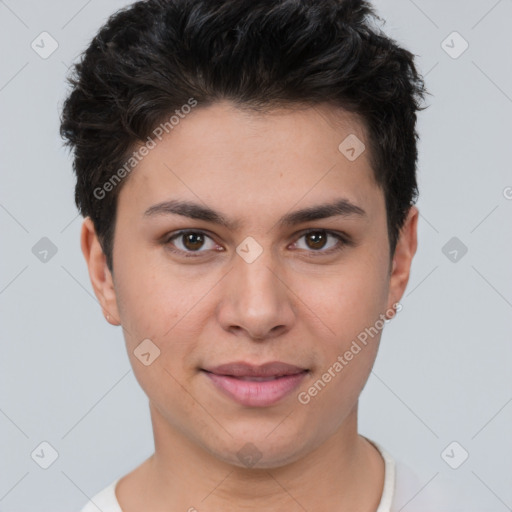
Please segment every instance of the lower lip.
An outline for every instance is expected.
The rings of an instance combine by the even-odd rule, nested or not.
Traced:
[[[216,387],[241,405],[253,407],[264,407],[269,406],[277,402],[297,388],[305,376],[307,371],[292,375],[289,375],[266,381],[253,381],[243,380],[230,376],[219,375],[204,371],[203,372],[209,377]]]

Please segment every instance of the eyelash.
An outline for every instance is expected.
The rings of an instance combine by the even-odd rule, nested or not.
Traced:
[[[316,257],[324,255],[328,255],[339,252],[345,248],[343,247],[353,245],[353,242],[345,235],[324,229],[312,229],[305,232],[302,232],[296,241],[312,233],[321,233],[332,236],[338,240],[338,242],[335,247],[327,250],[313,250],[307,251],[309,257]],[[209,251],[185,251],[176,248],[170,243],[175,239],[187,234],[198,234],[203,235],[213,240],[207,233],[197,230],[182,230],[165,237],[163,242],[171,252],[187,257],[201,257],[201,253],[207,252]]]

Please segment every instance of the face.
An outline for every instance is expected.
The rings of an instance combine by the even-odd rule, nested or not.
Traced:
[[[193,110],[139,162],[119,193],[113,257],[114,275],[110,276],[90,221],[83,224],[82,245],[97,296],[112,322],[121,322],[134,374],[149,399],[161,429],[175,433],[219,459],[241,467],[244,450],[262,467],[273,467],[297,460],[340,431],[354,412],[376,355],[385,318],[391,315],[405,288],[416,243],[417,210],[412,207],[393,259],[390,263],[384,194],[375,182],[369,161],[369,146],[362,126],[354,116],[321,107],[261,114],[247,114],[224,102]],[[338,147],[351,134],[367,145],[358,159]]]

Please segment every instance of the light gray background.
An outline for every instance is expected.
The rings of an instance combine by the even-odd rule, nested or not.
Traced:
[[[361,398],[360,432],[379,442],[396,457],[415,468],[425,486],[440,475],[455,477],[465,489],[460,511],[512,511],[512,381],[511,377],[512,277],[512,177],[510,154],[512,127],[512,2],[508,0],[463,1],[383,0],[374,3],[386,21],[386,31],[415,53],[431,94],[428,109],[420,114],[420,199],[419,248],[398,318],[386,326],[377,363]],[[58,130],[67,69],[111,13],[129,2],[89,0],[50,2],[0,0],[0,40],[2,51],[0,86],[2,164],[0,198],[1,253],[0,286],[1,328],[0,465],[0,511],[76,511],[96,492],[143,461],[154,450],[146,397],[132,374],[120,329],[107,324],[95,300],[79,245],[80,218],[73,202],[74,186],[70,155],[63,149]],[[43,30],[49,32],[60,46],[51,56],[43,60],[30,46]],[[59,454],[49,469],[42,469],[30,455],[46,440]],[[469,43],[469,48],[455,60],[440,45],[455,30]],[[57,246],[57,253],[44,264],[32,252],[32,247],[44,236]],[[460,444],[451,454],[454,461],[466,450],[470,457],[457,469],[450,468],[440,454],[453,440]],[[441,250],[455,236],[469,249],[454,263]],[[461,48],[461,41],[447,39],[454,52]]]

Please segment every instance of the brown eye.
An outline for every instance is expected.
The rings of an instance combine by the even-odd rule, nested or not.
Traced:
[[[316,256],[327,255],[343,249],[347,245],[351,245],[350,239],[346,238],[340,234],[325,230],[318,229],[316,230],[311,230],[303,234],[295,244],[296,248],[303,249],[312,256]],[[300,244],[299,241],[305,238],[305,244]],[[328,239],[333,239],[334,243],[329,244]]]
[[[167,238],[165,243],[172,252],[180,253],[186,256],[200,256],[204,253],[208,252],[208,250],[213,250],[216,246],[215,242],[207,235],[201,232],[191,231],[181,231]],[[205,242],[210,241],[210,246]]]
[[[190,250],[196,250],[200,248],[204,242],[204,238],[202,234],[192,232],[187,234],[182,234],[183,245]]]
[[[324,247],[327,240],[326,232],[316,231],[314,232],[310,232],[305,235],[307,241],[308,247],[314,249],[321,249]]]

